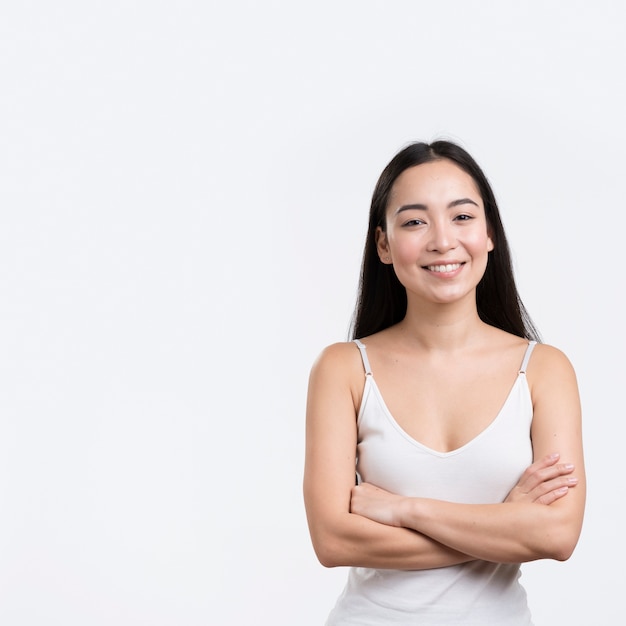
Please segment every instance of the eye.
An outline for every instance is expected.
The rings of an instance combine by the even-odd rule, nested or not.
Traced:
[[[473,219],[473,217],[469,215],[465,214],[461,214],[457,216],[454,219],[458,221],[468,221],[472,219]]]
[[[414,218],[403,223],[403,227],[407,227],[418,226],[424,224],[425,222],[417,218]]]

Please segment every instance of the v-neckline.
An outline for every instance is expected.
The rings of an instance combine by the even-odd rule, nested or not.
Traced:
[[[461,452],[469,447],[491,429],[499,420],[504,411],[511,400],[514,391],[522,380],[526,380],[525,372],[519,371],[500,409],[493,419],[478,433],[463,445],[449,451],[439,451],[424,444],[412,436],[403,428],[390,411],[378,386],[371,372],[366,375],[365,385],[370,384],[377,398],[387,417],[395,428],[402,436],[415,445],[434,455],[441,457],[451,456]],[[365,388],[359,414],[361,415],[367,396]]]

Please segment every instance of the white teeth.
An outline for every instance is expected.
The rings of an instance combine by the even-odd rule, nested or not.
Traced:
[[[430,271],[443,273],[446,272],[450,272],[455,270],[459,268],[461,264],[459,263],[454,263],[456,264],[436,265],[426,266]]]

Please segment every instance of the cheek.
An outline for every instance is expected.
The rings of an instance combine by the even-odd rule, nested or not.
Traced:
[[[395,262],[402,264],[405,263],[414,263],[416,258],[419,254],[422,247],[417,237],[396,236],[394,237],[390,237],[390,247],[392,251]]]
[[[470,235],[466,240],[466,245],[477,252],[488,252],[492,250],[494,246],[490,237],[484,232],[477,232]]]

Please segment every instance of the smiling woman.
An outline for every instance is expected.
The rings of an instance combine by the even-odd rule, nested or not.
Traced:
[[[493,247],[480,194],[472,178],[450,160],[438,160],[405,170],[397,179],[391,192],[384,222],[376,228],[377,250],[383,263],[391,264],[399,280],[404,286],[411,300],[442,302],[462,297],[469,298],[471,307],[475,302],[475,288],[485,271],[488,254]]]
[[[348,582],[328,620],[327,625],[402,623],[532,625],[525,592],[519,582],[520,563],[540,559],[566,560],[572,554],[580,534],[585,502],[585,476],[582,446],[580,405],[575,375],[567,357],[556,348],[542,344],[516,290],[507,241],[491,187],[473,158],[453,142],[413,143],[395,156],[381,175],[373,196],[351,342],[333,344],[322,352],[311,370],[307,408],[307,431],[304,494],[312,542],[320,562],[326,566],[351,566]]]

